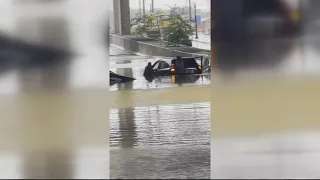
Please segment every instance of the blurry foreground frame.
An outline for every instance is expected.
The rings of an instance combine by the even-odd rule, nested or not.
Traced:
[[[269,179],[304,178],[319,178],[319,173],[313,166],[318,162],[319,154],[319,148],[315,140],[318,136],[320,127],[317,107],[319,107],[319,70],[317,64],[319,57],[318,51],[319,47],[319,39],[304,28],[316,28],[304,26],[314,24],[306,21],[305,16],[301,20],[303,33],[290,36],[264,36],[267,38],[254,39],[249,43],[243,39],[247,36],[232,36],[228,39],[218,38],[217,30],[212,32],[212,42],[216,61],[214,72],[220,71],[224,72],[223,83],[212,91],[211,136],[211,178],[265,178]],[[219,8],[213,3],[236,3],[236,1],[220,0],[212,0],[212,13],[213,20],[219,19],[216,10],[224,11],[226,17],[231,9]],[[313,7],[308,15],[308,20],[320,18],[319,14]],[[261,65],[260,69],[249,63],[256,62]],[[243,46],[248,46],[246,53],[238,53],[244,49]],[[232,54],[237,51],[233,57],[226,58],[226,54]],[[268,67],[265,62],[270,63],[272,59],[273,65]],[[240,34],[247,29],[244,28],[236,33]],[[316,1],[303,1],[312,3],[316,6]],[[232,67],[226,70],[226,66]],[[219,23],[213,24],[218,27]],[[268,52],[263,55],[263,51]],[[241,73],[246,75],[241,77]],[[260,48],[264,45],[264,49]],[[265,73],[261,73],[263,69]]]

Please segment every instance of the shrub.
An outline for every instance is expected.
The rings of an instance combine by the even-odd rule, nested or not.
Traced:
[[[166,30],[166,35],[165,33],[164,39],[167,43],[167,45],[175,45],[179,46],[181,40],[185,39],[189,39],[189,37],[193,34],[194,30],[189,19],[188,18],[188,8],[186,7],[181,7],[175,6],[170,9],[169,20],[169,26]]]

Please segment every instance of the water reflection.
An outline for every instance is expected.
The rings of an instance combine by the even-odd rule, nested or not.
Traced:
[[[181,76],[177,75],[171,75],[173,76],[168,76],[154,77],[152,78],[148,77],[144,77],[150,82],[154,81],[152,80],[158,81],[158,82],[163,84],[167,83],[176,84],[181,86],[183,84],[194,83],[198,81],[200,77],[200,75],[185,75]]]
[[[110,143],[111,149],[110,154],[111,162],[110,166],[111,170],[110,178],[204,178],[209,179],[210,170],[210,103],[197,103],[193,104],[188,104],[166,105],[139,107],[119,109],[110,109]]]
[[[123,144],[127,145],[128,144],[133,147],[140,146],[163,145],[177,145],[181,144],[204,145],[209,144],[209,133],[210,125],[209,121],[210,117],[210,103],[198,103],[194,104],[168,105],[145,107],[140,107],[120,109],[110,109],[110,123],[111,127],[110,132],[110,147],[118,147]],[[133,142],[127,142],[127,140],[131,141]]]
[[[207,77],[209,76],[207,75],[197,75],[175,76],[168,76],[146,79],[143,75],[143,71],[145,70],[141,67],[142,68],[110,68],[111,72],[115,70],[116,73],[120,75],[124,75],[130,77],[134,77],[136,80],[132,82],[125,83],[119,84],[115,86],[110,86],[110,90],[112,91],[119,90],[140,89],[166,88],[170,87],[174,87],[188,85],[206,85],[211,83],[211,80],[207,78],[202,78],[202,76]]]
[[[136,136],[137,138],[136,131],[136,125],[134,120],[135,118],[135,113],[134,108],[127,108],[125,109],[120,109],[118,110],[119,126],[119,130],[121,134],[121,140],[120,140],[122,149],[123,148],[131,148],[135,145],[137,141]]]

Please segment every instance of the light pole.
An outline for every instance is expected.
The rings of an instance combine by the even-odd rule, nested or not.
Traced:
[[[154,13],[154,0],[151,0],[151,12]]]
[[[192,22],[192,15],[191,10],[192,12],[191,4],[191,0],[189,0],[189,14],[190,22]]]
[[[145,0],[142,0],[143,5],[142,3],[143,11],[143,16],[147,15],[146,14],[145,9]]]
[[[195,15],[195,22],[194,20],[195,24],[196,36],[195,38],[198,39],[198,30],[197,21],[196,8],[196,4],[194,4],[194,9],[195,13],[194,11]]]

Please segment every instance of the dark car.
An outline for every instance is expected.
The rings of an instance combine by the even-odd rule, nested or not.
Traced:
[[[149,62],[145,69],[144,74],[145,77],[166,76],[175,75],[183,75],[200,74],[202,73],[202,69],[201,64],[198,64],[198,63],[194,57],[190,57],[186,58],[177,57],[177,58],[170,60],[160,60],[156,61],[153,65]]]
[[[134,78],[123,76],[113,73],[115,72],[110,71],[110,85],[116,84],[119,83],[123,83],[132,81],[136,80]]]

